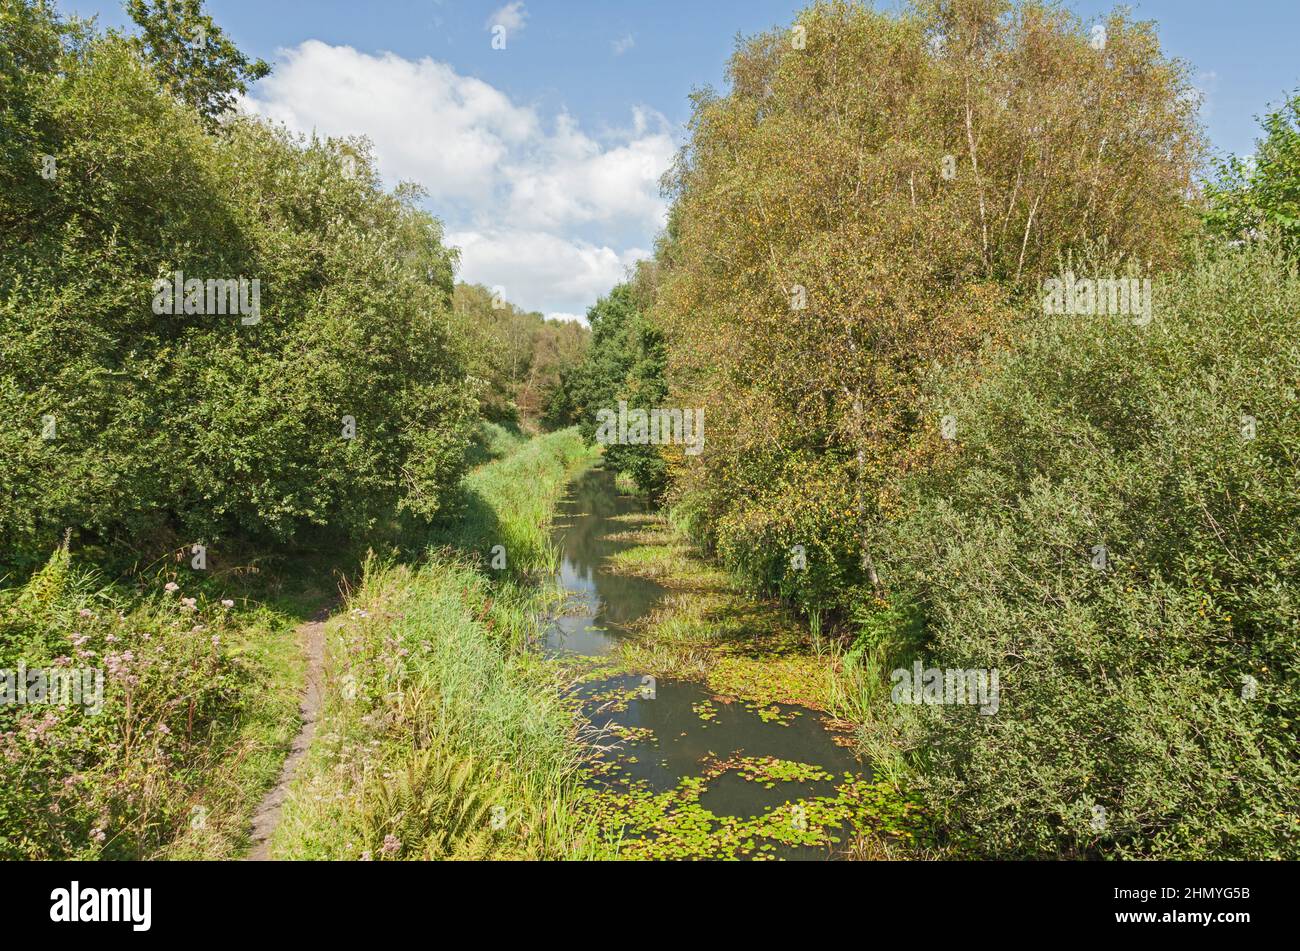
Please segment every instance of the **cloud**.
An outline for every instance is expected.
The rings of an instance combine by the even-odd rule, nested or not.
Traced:
[[[1214,98],[1219,86],[1219,76],[1214,70],[1200,72],[1194,77],[1192,86],[1198,96],[1201,115],[1202,119],[1207,119],[1214,113]]]
[[[668,120],[652,110],[634,107],[626,127],[588,131],[568,112],[544,116],[534,106],[517,104],[495,87],[429,58],[409,60],[391,53],[373,54],[312,40],[279,52],[275,71],[243,103],[245,108],[308,135],[368,137],[373,144],[379,172],[390,186],[403,179],[418,181],[429,191],[429,208],[447,223],[452,242],[464,247],[462,279],[508,287],[511,299],[524,308],[578,315],[622,278],[628,263],[649,254],[630,245],[642,245],[665,224],[667,208],[658,183],[677,149]]]
[[[503,26],[510,34],[517,34],[523,30],[528,15],[523,0],[514,0],[494,12],[485,23],[485,29],[490,31],[496,26]]]
[[[506,299],[525,309],[538,309],[555,314],[575,316],[625,278],[636,261],[650,256],[650,251],[634,248],[619,252],[611,248],[542,231],[497,229],[493,230],[453,231],[447,235],[448,243],[461,249],[460,278],[468,282],[504,287]],[[538,306],[545,301],[575,301],[578,306]]]
[[[635,46],[635,39],[631,34],[627,34],[622,37],[615,40],[611,44],[613,52],[615,56],[621,56],[630,49]]]
[[[664,117],[636,109],[632,129],[614,133],[605,145],[584,134],[569,114],[559,115],[553,133],[519,161],[502,164],[509,186],[511,215],[517,222],[536,227],[559,227],[566,224],[617,219],[633,220],[651,229],[658,229],[666,222],[667,207],[659,191],[659,180],[672,161],[675,146]]]
[[[540,136],[539,120],[532,110],[514,106],[506,95],[476,78],[459,76],[450,66],[425,58],[415,63],[390,53],[376,56],[311,40],[285,52],[275,71],[260,84],[255,98],[245,101],[255,111],[300,132],[336,136],[366,134],[376,145],[380,172],[388,179],[415,179],[425,185],[434,199],[487,199],[494,190],[499,167],[513,151]]]

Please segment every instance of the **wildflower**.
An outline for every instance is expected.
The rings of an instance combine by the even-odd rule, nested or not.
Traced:
[[[172,731],[170,729],[165,723],[160,723],[157,728],[157,732],[158,732],[164,735],[170,735]]]
[[[179,585],[174,582],[169,582],[164,586],[164,590],[169,593],[172,593],[179,590]]]
[[[78,611],[79,616],[83,618],[90,618],[94,617],[93,612],[85,608],[83,608]]]
[[[400,840],[392,834],[387,834],[384,839],[382,850],[383,854],[394,854],[401,850],[402,844]]]
[[[220,602],[223,607],[229,609],[234,607],[235,603],[232,599],[224,599]]]
[[[196,609],[196,598],[182,598],[181,601],[182,606],[188,611],[192,611]]]
[[[369,850],[361,852],[360,861],[367,862],[372,861],[372,854]]]
[[[92,829],[90,834],[92,839],[96,842],[102,844],[106,839],[106,834],[104,830],[99,828]]]

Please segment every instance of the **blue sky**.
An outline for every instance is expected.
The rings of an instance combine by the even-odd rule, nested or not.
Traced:
[[[374,142],[380,169],[389,181],[412,177],[430,188],[430,208],[446,222],[450,240],[462,248],[462,278],[503,287],[510,300],[528,309],[575,317],[622,277],[627,265],[650,250],[664,210],[655,182],[681,140],[693,87],[718,86],[736,36],[790,23],[804,3],[787,0],[320,0],[208,0],[207,9],[244,50],[273,62],[277,72],[254,88],[248,107],[304,131],[368,135]],[[1206,99],[1202,117],[1214,147],[1221,152],[1249,153],[1257,133],[1255,117],[1300,85],[1300,0],[1149,0],[1131,5],[1139,17],[1157,21],[1165,51],[1189,61]],[[103,26],[128,25],[118,0],[58,0],[63,12],[99,16]],[[1086,20],[1112,8],[1112,2],[1080,0],[1066,4]],[[505,26],[505,50],[492,49],[492,25]]]

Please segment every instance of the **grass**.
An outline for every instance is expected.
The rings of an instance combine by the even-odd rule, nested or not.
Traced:
[[[594,461],[598,453],[584,444],[575,427],[531,440],[507,456],[474,469],[463,481],[462,496],[433,538],[433,543],[456,549],[493,572],[493,559],[503,554],[507,572],[539,576],[555,573],[557,555],[550,539],[550,520],[572,474]]]
[[[418,566],[368,561],[363,582],[328,626],[325,699],[315,741],[286,801],[283,820],[270,844],[273,857],[296,859],[468,859],[565,858],[591,856],[596,844],[578,807],[582,745],[562,674],[533,650],[545,609],[553,605],[559,593],[537,579],[554,568],[556,557],[549,540],[549,521],[571,475],[594,457],[573,429],[538,438],[467,476],[461,511],[434,536],[434,548]],[[490,568],[493,545],[505,546],[507,570]]]
[[[147,578],[110,582],[78,562],[65,547],[23,585],[0,592],[0,668],[12,668],[20,658],[29,667],[106,668],[101,711],[52,704],[0,707],[0,857],[36,859],[222,859],[246,849],[252,813],[265,790],[273,783],[297,724],[297,704],[305,670],[294,632],[301,620],[328,599],[298,566],[280,564],[276,570],[211,563],[207,572],[190,571],[188,558],[171,559]]]
[[[348,602],[348,610],[328,623],[325,701],[316,739],[286,803],[283,820],[272,841],[272,857],[287,859],[415,859],[558,858],[584,849],[584,829],[570,822],[579,758],[575,724],[554,671],[530,649],[543,593],[506,581],[491,583],[469,564],[436,557],[420,567],[368,564],[363,583]]]

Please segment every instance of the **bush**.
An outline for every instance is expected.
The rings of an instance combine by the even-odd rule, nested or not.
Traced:
[[[417,209],[414,188],[383,194],[363,143],[301,141],[252,119],[230,118],[212,135],[199,115],[168,95],[124,38],[112,35],[43,47],[46,56],[0,58],[0,136],[7,144],[0,154],[0,444],[0,560],[30,564],[48,553],[69,526],[87,543],[165,547],[234,536],[283,543],[318,525],[355,537],[405,511],[422,520],[434,515],[458,480],[477,409],[458,342],[447,325],[454,259],[435,220]],[[153,282],[177,271],[194,278],[260,280],[260,322],[247,315],[155,314]],[[19,5],[50,39],[60,29]],[[55,158],[53,178],[41,176],[44,154]],[[355,417],[355,438],[344,439],[344,416]]]
[[[1035,317],[1022,347],[994,358],[983,374],[951,374],[930,396],[959,422],[958,446],[904,484],[904,517],[891,529],[886,574],[899,598],[920,603],[928,625],[921,660],[939,668],[998,668],[1002,697],[996,715],[982,716],[973,707],[879,708],[914,748],[918,780],[959,840],[978,853],[994,856],[1168,858],[1295,858],[1299,856],[1300,733],[1295,633],[1300,627],[1300,496],[1296,480],[1300,425],[1300,278],[1275,251],[1204,251],[1189,272],[1158,289],[1156,320],[1142,328],[1117,318]]]
[[[295,689],[270,683],[271,671],[261,651],[247,651],[248,633],[258,626],[242,615],[243,630],[226,606],[208,603],[201,593],[187,601],[185,589],[164,591],[162,581],[147,597],[130,597],[97,584],[94,576],[74,566],[65,546],[23,586],[0,592],[0,671],[15,677],[19,669],[99,674],[102,693],[91,690],[64,704],[36,694],[30,702],[0,703],[0,859],[143,859],[160,857],[184,840],[189,854],[224,856],[245,839],[253,802],[247,789],[274,775],[279,760],[264,763],[267,743],[287,742],[296,703]]]

